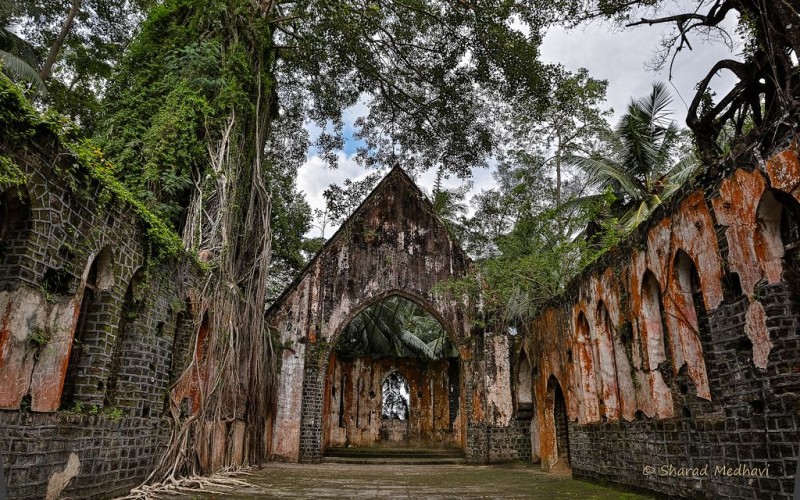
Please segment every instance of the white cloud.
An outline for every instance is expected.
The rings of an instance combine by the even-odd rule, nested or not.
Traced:
[[[653,81],[669,81],[669,66],[656,73],[645,68],[646,64],[652,60],[662,35],[670,29],[668,25],[640,26],[625,30],[616,29],[607,22],[594,22],[582,28],[571,30],[556,27],[547,33],[541,51],[541,59],[546,62],[561,63],[569,70],[587,68],[592,77],[608,80],[608,105],[614,108],[616,119],[623,113],[631,99],[648,95]],[[673,109],[676,121],[683,125],[687,108],[680,99],[689,104],[694,94],[694,88],[718,60],[733,57],[729,49],[720,43],[707,43],[695,38],[692,51],[685,49],[676,57],[672,77]],[[730,73],[723,73],[721,78],[716,78],[712,86],[721,96],[736,83]],[[729,32],[733,32],[734,20],[729,20],[727,26]]]
[[[546,62],[559,62],[572,72],[583,67],[588,69],[591,76],[609,81],[607,105],[615,110],[614,122],[621,116],[630,100],[647,95],[654,81],[668,81],[668,67],[657,73],[646,69],[646,64],[651,60],[663,34],[670,26],[643,26],[621,31],[606,23],[596,22],[584,27],[571,30],[556,28],[549,30],[541,49],[541,59]],[[695,87],[717,60],[732,57],[731,52],[722,43],[704,43],[700,40],[693,40],[693,51],[683,50],[674,63],[671,91],[674,97],[672,108],[676,122],[684,124],[686,108],[681,98],[689,104],[694,94]],[[326,206],[322,193],[332,183],[342,184],[346,179],[358,180],[370,173],[355,162],[351,154],[338,152],[339,168],[331,171],[320,157],[310,150],[308,159],[299,171],[297,183],[300,190],[304,191],[311,207],[322,209]],[[492,188],[497,185],[492,175],[494,166],[487,169],[472,169],[473,186],[466,199],[483,190]],[[358,103],[343,112],[345,131],[352,131],[355,120],[367,112],[366,98],[360,98]],[[734,85],[735,79],[729,74],[723,74],[714,80],[712,87],[721,96]],[[421,175],[416,182],[430,192],[435,179],[435,171],[431,170]],[[317,138],[322,129],[312,124],[306,124],[312,140]],[[443,182],[446,188],[460,187],[462,181],[454,177]],[[735,19],[727,22],[730,34],[734,32]],[[327,227],[325,235],[331,236],[337,228]],[[309,236],[319,235],[319,228],[313,228]]]
[[[332,184],[342,184],[346,179],[359,180],[365,177],[369,172],[358,164],[352,157],[339,150],[337,154],[339,167],[331,170],[325,161],[318,155],[310,156],[298,171],[297,188],[305,193],[307,201],[312,209],[325,209],[325,201],[322,193]],[[306,236],[312,237],[320,235],[320,228],[313,228]],[[332,235],[338,227],[328,226],[325,231],[326,237]]]

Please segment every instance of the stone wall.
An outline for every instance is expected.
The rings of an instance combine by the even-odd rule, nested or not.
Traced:
[[[358,446],[369,446],[389,441],[400,442],[406,445],[436,446],[447,445],[453,446],[461,444],[461,420],[458,414],[460,403],[457,399],[451,404],[449,396],[453,387],[460,384],[460,379],[450,380],[448,375],[449,367],[448,361],[425,362],[412,358],[375,358],[368,357],[351,360],[338,359],[334,356],[329,365],[329,373],[326,378],[325,447]],[[396,420],[382,418],[383,400],[382,392],[383,381],[392,372],[399,372],[408,383],[409,395],[409,415],[402,426],[392,425]],[[398,433],[399,427],[404,427],[404,432]],[[456,411],[451,416],[451,406]],[[452,360],[452,364],[458,364],[458,360]]]
[[[21,499],[40,499],[45,497],[50,479],[54,474],[65,470],[73,454],[78,457],[78,470],[62,493],[72,498],[92,498],[121,496],[140,483],[151,471],[168,435],[164,420],[154,418],[125,417],[118,419],[109,419],[102,416],[85,416],[64,414],[26,413],[0,411],[0,423],[5,435],[0,441],[0,451],[6,463],[4,467],[10,498]]]
[[[0,138],[0,154],[14,163],[28,178],[23,185],[0,184],[0,408],[0,448],[11,498],[43,498],[51,479],[68,468],[63,493],[74,498],[96,498],[120,494],[143,480],[150,471],[162,443],[167,389],[181,367],[173,366],[174,344],[180,348],[179,357],[186,359],[198,321],[192,317],[189,290],[197,271],[190,258],[157,258],[158,250],[147,232],[149,227],[132,206],[88,173],[87,167],[60,143],[58,136],[41,126],[27,144],[9,143]]]
[[[758,165],[735,165],[723,178],[703,191],[689,191],[661,210],[624,245],[606,255],[573,283],[565,297],[558,298],[534,323],[521,348],[530,361],[534,392],[533,455],[547,471],[559,462],[569,462],[574,476],[618,483],[678,497],[721,498],[791,498],[800,440],[800,275],[797,250],[800,239],[800,149],[795,142]],[[562,388],[569,418],[568,430],[556,413],[555,393]],[[569,456],[561,454],[564,439],[568,440]]]
[[[440,322],[461,354],[460,378],[469,377],[467,373],[474,368],[484,372],[471,361],[471,336],[474,307],[465,298],[435,293],[440,282],[465,276],[470,266],[470,260],[452,239],[425,196],[403,171],[398,168],[392,170],[326,244],[301,274],[268,311],[268,319],[284,347],[273,436],[273,452],[276,457],[292,461],[314,461],[320,458],[324,444],[323,419],[329,362],[332,350],[342,330],[365,308],[395,294],[416,303]],[[459,393],[463,395],[464,385],[459,382]],[[477,390],[485,384],[482,380],[473,390]],[[461,419],[472,416],[461,411]]]

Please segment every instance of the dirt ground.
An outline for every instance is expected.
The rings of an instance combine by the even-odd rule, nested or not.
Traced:
[[[426,465],[398,465],[294,464],[270,463],[254,474],[240,477],[251,486],[240,487],[224,492],[199,492],[190,496],[197,499],[313,498],[401,498],[416,499],[511,498],[603,500],[634,500],[651,498],[572,479],[568,474],[546,474],[534,467],[518,466]]]

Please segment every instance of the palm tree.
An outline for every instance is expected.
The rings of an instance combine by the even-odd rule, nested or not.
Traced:
[[[413,356],[421,359],[432,360],[457,356],[457,352],[450,342],[441,324],[429,314],[413,303],[400,297],[391,297],[365,309],[349,324],[337,346],[337,353],[347,357],[357,357],[372,354],[397,357]]]
[[[0,68],[14,78],[27,81],[42,94],[46,94],[47,90],[43,80],[33,66],[36,64],[36,55],[31,45],[11,31],[10,27],[12,14],[12,6],[10,0],[0,0]]]
[[[681,142],[681,133],[676,123],[669,119],[671,98],[663,83],[655,83],[649,96],[631,102],[625,114],[614,129],[606,129],[602,135],[607,148],[607,155],[574,157],[570,160],[589,175],[589,181],[599,190],[611,190],[617,199],[615,214],[623,231],[628,232],[650,216],[657,206],[672,195],[698,171],[700,165],[694,154],[690,153],[675,161]],[[603,195],[592,195],[572,200],[567,207],[585,206]]]

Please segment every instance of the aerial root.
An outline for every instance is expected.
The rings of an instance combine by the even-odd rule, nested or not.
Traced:
[[[253,467],[242,467],[240,468],[225,468],[209,476],[194,475],[181,478],[171,477],[162,482],[138,486],[130,491],[126,496],[117,498],[117,500],[156,500],[161,498],[165,495],[176,496],[188,496],[199,491],[207,491],[230,490],[240,487],[252,488],[254,486],[235,477],[252,474]]]

